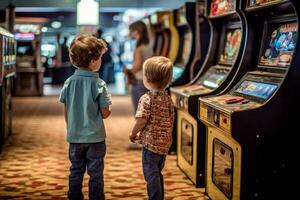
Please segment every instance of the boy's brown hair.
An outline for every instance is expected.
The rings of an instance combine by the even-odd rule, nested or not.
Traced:
[[[145,61],[143,67],[144,71],[144,75],[149,83],[153,84],[156,88],[157,89],[164,89],[172,80],[173,69],[173,65],[171,61],[167,58],[162,56],[155,56],[150,58]]]
[[[103,55],[107,50],[107,45],[104,41],[104,40],[96,38],[95,36],[83,34],[75,37],[71,43],[69,50],[69,54],[72,64],[79,68],[88,68],[91,61],[94,60],[98,60],[102,54]]]

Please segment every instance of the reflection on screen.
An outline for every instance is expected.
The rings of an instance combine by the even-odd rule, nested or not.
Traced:
[[[298,29],[298,24],[296,23],[290,23],[288,24],[281,24],[278,28],[278,26],[274,29],[272,33],[267,40],[268,42],[269,40],[269,45],[267,45],[263,55],[261,56],[260,63],[261,65],[274,66],[289,66],[290,63],[294,52],[297,37]]]
[[[179,78],[182,74],[184,70],[180,67],[174,65],[173,68],[173,80],[175,80]]]
[[[235,60],[238,53],[241,41],[242,34],[241,29],[233,29],[235,30],[230,30],[226,33],[226,37],[225,46],[223,51],[220,55],[219,59],[219,63],[224,64],[232,64]]]
[[[274,84],[259,82],[244,80],[241,84],[237,89],[236,92],[247,95],[257,97],[263,99],[267,99],[271,96],[278,86],[279,85]]]
[[[222,82],[226,76],[226,74],[225,73],[221,73],[215,72],[213,73],[207,73],[207,74],[204,78],[203,85],[207,87],[215,89],[215,88],[219,87],[219,86]]]

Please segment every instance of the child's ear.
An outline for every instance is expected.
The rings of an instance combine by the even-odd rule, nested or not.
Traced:
[[[97,61],[93,59],[92,59],[91,62],[91,64],[93,64]]]

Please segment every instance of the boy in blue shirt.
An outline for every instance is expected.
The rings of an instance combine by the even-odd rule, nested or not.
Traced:
[[[68,199],[83,199],[82,186],[83,178],[86,168],[90,177],[89,182],[89,199],[105,200],[103,174],[104,164],[104,158],[106,151],[106,146],[105,141],[106,135],[103,120],[109,116],[111,112],[111,97],[104,81],[100,79],[97,72],[100,68],[102,55],[106,52],[106,43],[102,40],[90,35],[78,35],[72,42],[69,49],[69,53],[70,59],[73,65],[78,68],[72,76],[66,80],[62,89],[59,99],[65,106],[65,118],[67,126],[67,141],[70,143],[69,148],[69,157],[71,164],[70,170]]]

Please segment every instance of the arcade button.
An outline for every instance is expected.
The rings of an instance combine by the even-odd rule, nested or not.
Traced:
[[[250,102],[249,100],[245,99],[240,103],[245,104],[246,104]]]
[[[245,99],[242,97],[235,97],[225,100],[225,103],[228,104],[232,104],[240,102],[241,102]]]

